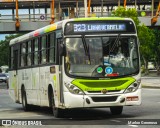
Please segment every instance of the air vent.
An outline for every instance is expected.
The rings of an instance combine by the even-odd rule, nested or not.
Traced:
[[[91,97],[94,102],[115,102],[117,100],[118,96],[112,96],[108,97]]]

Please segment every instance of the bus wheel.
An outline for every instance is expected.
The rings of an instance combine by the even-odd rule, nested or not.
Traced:
[[[62,116],[62,109],[56,107],[55,105],[54,94],[52,93],[51,99],[51,103],[53,115],[57,118],[63,117]]]
[[[110,107],[110,112],[111,110],[112,115],[120,115],[121,114],[123,110],[123,106],[113,106],[115,107]]]
[[[25,90],[23,88],[22,93],[22,106],[24,110],[24,111],[28,111],[29,109],[29,105],[27,103],[27,99]]]

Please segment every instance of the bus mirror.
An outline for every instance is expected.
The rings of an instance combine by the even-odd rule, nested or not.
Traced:
[[[58,38],[57,40],[59,53],[60,56],[64,56],[65,52],[65,46],[64,46],[62,38]]]
[[[59,43],[58,47],[59,45],[59,55],[61,56],[65,56],[65,45],[61,43]]]

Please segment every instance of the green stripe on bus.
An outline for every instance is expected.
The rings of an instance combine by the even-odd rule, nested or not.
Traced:
[[[76,79],[72,81],[72,85],[73,84],[80,88],[81,90],[86,91],[101,91],[102,89],[113,90],[121,90],[125,89],[134,82],[135,82],[135,79],[131,77],[126,77],[128,78],[111,79],[107,80],[92,80],[80,79]]]
[[[17,86],[17,78],[15,77],[13,77],[11,85],[13,89],[14,88]]]
[[[98,20],[124,20],[126,18],[116,17],[91,17],[87,18],[75,18],[74,21],[85,21]]]

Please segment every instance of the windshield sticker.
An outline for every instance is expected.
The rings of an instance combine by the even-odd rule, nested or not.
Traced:
[[[109,62],[109,58],[108,57],[104,57],[104,65],[107,66],[111,66],[111,64]]]
[[[97,73],[102,73],[103,71],[102,67],[98,67],[97,69]]]
[[[107,66],[111,66],[111,64],[107,62],[104,62],[104,65]]]
[[[108,74],[112,74],[113,73],[113,69],[110,67],[106,67],[105,69],[105,73]]]
[[[108,77],[112,77],[119,76],[119,73],[114,73],[110,74],[107,74]]]

